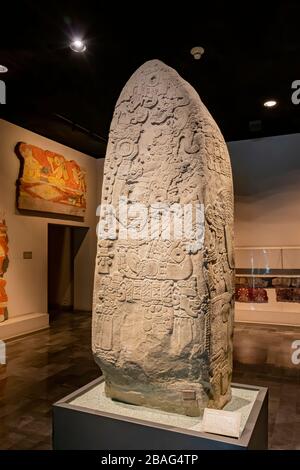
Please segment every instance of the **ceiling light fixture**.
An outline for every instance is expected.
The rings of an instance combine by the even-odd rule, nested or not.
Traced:
[[[204,53],[204,49],[203,47],[199,47],[197,46],[198,47],[193,47],[190,52],[193,56],[195,60],[199,60],[202,56]]]
[[[81,53],[85,51],[86,49],[86,45],[83,41],[79,39],[75,39],[75,40],[71,42],[70,47],[74,52]]]
[[[6,66],[2,65],[0,65],[0,73],[7,73],[8,72],[8,68]]]
[[[269,108],[275,107],[277,105],[277,101],[275,100],[268,100],[263,103],[264,107]]]

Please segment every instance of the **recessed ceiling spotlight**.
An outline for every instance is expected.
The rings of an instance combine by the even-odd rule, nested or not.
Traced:
[[[193,56],[195,60],[199,60],[203,54],[204,53],[204,49],[205,48],[201,47],[196,46],[198,47],[193,47],[190,52]]]
[[[6,66],[2,65],[0,65],[0,73],[7,73],[8,72],[8,68]]]
[[[264,107],[269,108],[275,107],[277,105],[277,101],[275,100],[268,100],[263,103]]]
[[[81,53],[85,51],[86,49],[86,45],[83,41],[79,39],[75,39],[75,40],[71,42],[70,46],[71,50],[73,50],[75,52]]]

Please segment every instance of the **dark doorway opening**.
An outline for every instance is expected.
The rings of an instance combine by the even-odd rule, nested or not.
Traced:
[[[63,311],[74,312],[74,292],[75,286],[74,282],[75,274],[75,263],[76,255],[88,230],[86,227],[77,227],[65,225],[52,224],[48,224],[48,311],[51,317]]]

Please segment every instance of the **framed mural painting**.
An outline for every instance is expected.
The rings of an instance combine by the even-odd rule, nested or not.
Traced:
[[[86,210],[87,187],[86,182],[86,172],[78,163],[73,160],[68,160],[63,156],[54,152],[37,147],[26,143],[21,142],[17,144],[16,153],[21,162],[20,172],[18,182],[17,208],[19,209],[67,215],[71,216],[84,217]]]

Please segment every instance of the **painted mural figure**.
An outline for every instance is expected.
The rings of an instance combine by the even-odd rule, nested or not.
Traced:
[[[4,277],[8,267],[8,243],[7,228],[6,223],[4,219],[0,219],[0,323],[7,319],[7,305],[8,299],[6,291],[6,281]]]
[[[84,169],[79,166],[75,161],[66,159],[62,156],[52,152],[24,143],[19,143],[16,150],[17,154],[20,158],[22,163],[21,170],[21,176],[19,180],[18,209],[24,209],[72,215],[83,217],[86,210],[86,199],[87,195],[86,176]]]
[[[102,202],[117,207],[120,197],[125,196],[131,205],[139,203],[148,210],[165,205],[180,208],[190,206],[193,210],[200,206],[204,207],[203,215],[204,237],[203,244],[193,243],[187,238],[172,239],[163,236],[168,224],[160,224],[151,239],[122,238],[120,231],[109,239],[99,237],[95,276],[93,326],[93,350],[95,358],[105,376],[106,394],[116,400],[194,416],[200,415],[206,406],[221,408],[231,399],[232,345],[234,298],[233,211],[233,193],[231,169],[228,151],[220,130],[193,88],[172,69],[159,61],[155,60],[146,63],[135,72],[122,91],[114,111],[105,163]],[[142,223],[142,218],[138,223],[139,229],[148,228],[149,222]],[[173,232],[177,227],[173,218],[169,229]],[[125,225],[128,229],[133,223],[130,215]]]

